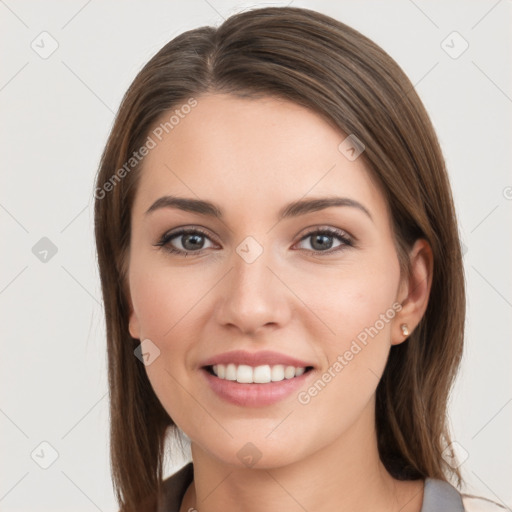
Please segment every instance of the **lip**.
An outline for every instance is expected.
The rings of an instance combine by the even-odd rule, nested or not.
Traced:
[[[306,381],[315,373],[314,370],[307,371],[300,376],[277,382],[272,382],[263,384],[251,383],[240,383],[219,378],[212,374],[205,368],[201,368],[200,372],[205,378],[210,388],[222,399],[234,405],[245,407],[261,407],[271,405],[285,399],[305,385]]]
[[[264,365],[272,366],[281,364],[286,366],[303,367],[315,367],[312,364],[277,352],[265,350],[251,353],[251,352],[239,350],[227,352],[215,356],[206,360],[200,364],[201,367],[212,366],[216,364],[227,364],[232,363],[236,365],[248,365],[254,367]]]

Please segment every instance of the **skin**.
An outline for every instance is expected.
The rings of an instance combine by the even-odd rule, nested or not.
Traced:
[[[431,282],[432,258],[428,243],[419,239],[410,251],[412,274],[401,278],[386,199],[371,179],[361,157],[351,162],[337,148],[346,136],[315,113],[296,104],[275,98],[247,99],[218,93],[197,97],[198,104],[146,157],[132,212],[132,226],[128,276],[131,308],[129,330],[134,339],[149,339],[160,349],[160,356],[145,368],[153,389],[171,418],[190,437],[195,476],[182,502],[181,511],[194,507],[200,512],[244,510],[250,512],[267,511],[270,503],[275,510],[308,511],[399,510],[403,512],[420,512],[423,496],[423,481],[402,482],[392,478],[379,459],[374,422],[375,393],[392,345],[407,342],[399,325],[406,323],[411,333],[426,310]],[[353,340],[397,302],[403,307],[308,404],[300,404],[295,393],[277,404],[263,407],[240,407],[222,400],[208,387],[199,367],[205,359],[230,350],[273,350],[310,362],[314,367],[301,390],[307,390],[351,345]],[[277,222],[277,212],[292,200],[340,195],[360,202],[372,217],[351,206],[333,207]],[[201,254],[175,255],[156,245],[165,233],[182,226],[203,228],[209,236],[200,240]],[[166,207],[145,213],[156,200],[166,194],[212,201],[223,210],[223,220]],[[306,234],[322,227],[338,228],[350,235],[355,244],[326,256]],[[235,250],[250,235],[263,247],[263,253],[249,265]],[[262,454],[256,465],[249,469],[236,455],[250,441]],[[182,250],[186,237],[175,237],[170,245]],[[327,240],[337,247],[343,243],[335,236]]]

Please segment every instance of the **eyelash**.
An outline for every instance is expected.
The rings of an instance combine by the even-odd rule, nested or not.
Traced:
[[[299,249],[313,254],[321,256],[335,253],[344,250],[348,247],[354,247],[354,241],[343,231],[338,229],[327,227],[311,230],[303,236],[299,241],[300,242],[314,235],[325,235],[338,238],[343,243],[333,249],[322,251],[318,251],[306,249]],[[201,254],[205,249],[201,249],[197,251],[186,251],[178,249],[170,245],[170,241],[181,236],[189,234],[195,234],[203,236],[210,239],[209,235],[204,231],[198,228],[182,229],[178,231],[164,234],[160,240],[154,245],[172,254],[184,256]]]

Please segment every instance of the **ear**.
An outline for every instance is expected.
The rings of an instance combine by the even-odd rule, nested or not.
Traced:
[[[128,328],[131,336],[136,339],[140,339],[140,327],[139,323],[138,318],[134,310],[132,301],[130,296],[128,299],[129,305],[129,324]]]
[[[395,317],[393,327],[391,343],[394,345],[403,343],[420,322],[427,308],[432,283],[433,263],[433,257],[431,248],[427,241],[423,239],[418,239],[412,248],[409,253],[410,265],[411,270],[409,276],[404,276],[399,288],[398,300],[402,306],[402,308]],[[401,327],[404,323],[407,326],[408,334],[404,334]]]

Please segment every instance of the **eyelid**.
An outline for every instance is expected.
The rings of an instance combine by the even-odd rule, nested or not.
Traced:
[[[184,225],[186,226],[181,226],[167,231],[160,237],[160,241],[178,236],[178,235],[182,235],[190,233],[199,233],[210,239],[212,241],[218,244],[214,237],[207,229],[197,225],[188,225],[190,226]]]
[[[344,229],[339,228],[329,225],[317,225],[306,228],[306,232],[302,234],[300,240],[301,240],[305,237],[315,233],[324,231],[328,232],[333,235],[342,236],[348,239],[353,242],[357,241],[356,237],[354,236]]]

